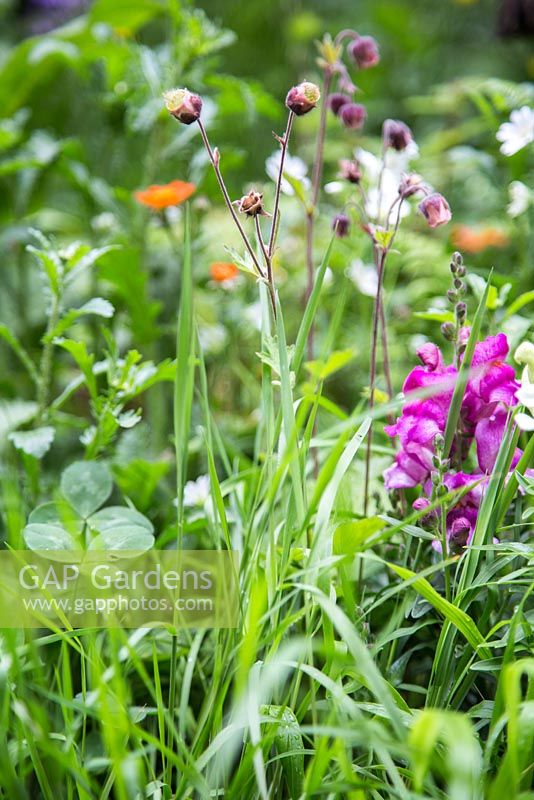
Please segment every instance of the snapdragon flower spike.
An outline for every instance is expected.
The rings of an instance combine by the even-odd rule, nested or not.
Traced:
[[[418,207],[420,211],[428,222],[429,227],[433,228],[449,222],[452,216],[449,204],[445,198],[440,193],[432,193],[424,198],[421,202]]]
[[[348,45],[348,53],[357,66],[361,69],[367,69],[372,67],[379,63],[380,59],[378,44],[374,38],[370,36],[361,36],[357,35],[355,39]]]
[[[302,116],[308,113],[316,107],[321,95],[318,86],[310,82],[305,81],[289,90],[285,103],[287,108],[293,112],[297,116]]]
[[[348,236],[350,232],[350,220],[348,216],[344,214],[339,214],[333,217],[332,228],[338,238],[344,238]]]
[[[339,92],[329,94],[328,101],[328,105],[331,110],[335,116],[339,116],[342,107],[347,104],[352,102],[351,97],[347,94]]]
[[[384,430],[390,436],[398,436],[401,448],[392,466],[384,472],[385,485],[388,490],[424,485],[429,478],[433,467],[434,441],[437,434],[444,434],[454,387],[459,373],[455,365],[445,365],[440,348],[428,342],[416,351],[423,364],[411,370],[404,383],[403,392],[407,397],[401,416],[395,424],[385,426]],[[519,387],[513,368],[503,362],[509,352],[507,338],[502,332],[494,336],[490,336],[475,346],[470,375],[460,410],[460,425],[462,445],[461,453],[452,452],[461,461],[465,460],[472,442],[475,442],[479,473],[488,474],[493,468],[506,426],[509,409],[517,404],[516,393]],[[422,389],[436,390],[432,397],[410,399],[409,394]],[[511,465],[515,466],[521,454],[517,449]],[[464,336],[468,336],[468,330],[464,329]]]
[[[391,148],[399,152],[405,150],[413,140],[412,132],[406,124],[398,120],[386,119],[383,124],[383,140],[385,148]]]
[[[192,93],[186,88],[172,89],[163,93],[165,105],[170,114],[183,124],[189,125],[198,120],[200,116],[202,107],[202,99],[197,95]]]
[[[340,110],[339,116],[344,126],[349,129],[357,130],[362,128],[366,119],[367,115],[366,109],[363,105],[351,102],[343,105]]]

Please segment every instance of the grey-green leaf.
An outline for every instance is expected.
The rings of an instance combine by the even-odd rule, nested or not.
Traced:
[[[28,525],[24,528],[23,535],[26,544],[29,549],[36,551],[78,550],[79,546],[74,538],[63,528],[57,525],[49,524],[34,523]]]
[[[72,464],[64,471],[61,477],[61,490],[65,498],[82,517],[86,518],[99,508],[110,496],[112,489],[112,479],[108,468],[100,462],[90,461],[80,461]]]

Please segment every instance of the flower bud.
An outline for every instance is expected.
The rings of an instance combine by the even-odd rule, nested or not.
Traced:
[[[456,291],[450,288],[447,292],[447,297],[449,301],[453,304],[457,303],[458,297]]]
[[[456,306],[456,315],[459,322],[462,323],[465,321],[467,313],[467,307],[465,302],[459,302]]]
[[[361,129],[365,121],[367,114],[365,107],[360,104],[350,102],[342,106],[339,115],[344,126],[350,129]]]
[[[470,327],[465,326],[460,329],[458,336],[458,340],[459,344],[465,348],[469,339],[471,331]]]
[[[399,185],[399,193],[403,198],[407,198],[423,190],[424,186],[423,179],[420,175],[413,173],[408,175],[403,175],[403,176]]]
[[[450,221],[452,214],[447,200],[440,193],[432,193],[423,199],[418,207],[420,211],[426,219],[430,227],[434,228]]]
[[[350,220],[348,216],[343,214],[339,214],[333,217],[332,227],[335,233],[338,238],[343,238],[349,235],[350,229]]]
[[[320,90],[315,84],[305,81],[294,87],[287,94],[285,103],[287,108],[291,110],[295,115],[300,116],[306,114],[314,108],[315,108],[320,98]]]
[[[358,36],[348,45],[348,53],[353,60],[360,69],[366,69],[375,66],[380,60],[378,45],[375,39],[370,36]]]
[[[192,94],[187,88],[181,89],[173,89],[163,93],[165,105],[170,114],[183,124],[191,124],[199,119],[202,107],[202,100],[198,95]]]
[[[441,325],[441,330],[442,334],[446,340],[451,341],[454,339],[455,333],[455,325],[451,322],[446,322]]]
[[[423,515],[420,519],[423,525],[433,525],[437,522],[438,514],[434,508],[427,513]],[[415,511],[422,511],[430,506],[430,501],[426,498],[418,498],[413,502],[412,506]]]
[[[360,182],[362,175],[358,161],[345,159],[340,161],[340,170],[339,177],[357,185]]]
[[[403,151],[413,140],[412,132],[406,124],[399,120],[385,119],[383,126],[383,140],[385,147],[394,149],[397,151]]]
[[[335,116],[339,116],[339,112],[344,105],[351,102],[351,97],[343,93],[337,92],[329,95],[328,98],[328,105],[331,110]]]
[[[234,204],[237,205],[239,212],[246,214],[247,216],[254,217],[260,215],[265,216],[269,216],[263,207],[263,194],[259,193],[252,189],[248,194],[241,197],[238,201],[234,201]]]

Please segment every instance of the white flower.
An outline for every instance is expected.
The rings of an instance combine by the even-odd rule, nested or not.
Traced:
[[[523,342],[516,350],[514,354],[514,359],[519,363],[525,365],[522,376],[520,389],[515,393],[519,403],[527,409],[529,413],[520,412],[516,414],[515,421],[519,428],[526,431],[534,431],[534,344],[527,342]]]
[[[507,212],[509,216],[514,218],[524,213],[528,208],[533,198],[533,194],[529,188],[523,183],[519,181],[513,181],[509,186],[509,190],[510,202],[507,208]]]
[[[227,329],[222,325],[218,323],[202,325],[199,329],[199,339],[201,347],[204,353],[216,354],[222,351],[226,344],[228,337]]]
[[[362,168],[369,185],[367,192],[366,212],[371,219],[377,221],[386,214],[398,196],[399,185],[404,174],[410,171],[410,161],[417,157],[419,152],[416,143],[412,141],[403,151],[388,150],[385,157],[386,161],[382,170],[382,160],[372,153],[361,148],[357,149],[355,156]],[[404,201],[401,210],[401,217],[407,216],[410,212],[410,205]]]
[[[193,507],[204,508],[210,497],[210,480],[209,475],[201,475],[194,481],[189,481],[185,484],[184,491],[184,506],[189,507]]]
[[[370,264],[366,264],[360,259],[355,259],[347,270],[347,275],[353,282],[360,292],[365,295],[371,297],[375,297],[378,285],[378,278],[375,266]]]
[[[291,156],[287,151],[284,163],[284,174],[293,179],[302,183],[305,188],[309,187],[310,183],[307,177],[307,167],[304,161],[297,156]],[[273,181],[277,182],[280,167],[281,155],[281,150],[278,150],[266,159],[265,166],[267,174]],[[294,195],[294,190],[290,183],[283,178],[281,184],[281,188],[282,192],[288,195]]]
[[[500,149],[503,154],[510,157],[529,144],[534,141],[534,110],[525,105],[522,108],[512,111],[510,117],[510,121],[502,124],[497,132],[496,137],[498,141],[502,142]]]

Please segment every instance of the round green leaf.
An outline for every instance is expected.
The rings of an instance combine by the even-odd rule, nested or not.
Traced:
[[[154,537],[143,527],[131,524],[113,526],[102,532],[91,541],[88,548],[90,550],[120,550],[143,551],[150,549],[154,543]]]
[[[126,506],[109,506],[93,514],[87,521],[91,529],[93,529],[101,533],[113,528],[131,525],[143,528],[152,535],[154,529],[150,520],[136,510]]]
[[[26,544],[29,549],[36,551],[41,551],[78,550],[79,546],[74,538],[63,528],[58,525],[37,523],[27,525],[24,529],[23,536]]]
[[[100,507],[108,498],[112,490],[112,479],[108,468],[100,462],[90,461],[82,461],[71,464],[63,473],[61,479],[61,490],[65,498],[82,517],[86,518]]]
[[[31,512],[28,519],[28,523],[50,524],[65,528],[80,534],[83,528],[83,521],[68,503],[59,501],[61,502],[48,502],[40,505]]]

